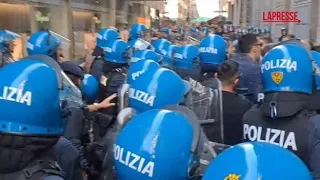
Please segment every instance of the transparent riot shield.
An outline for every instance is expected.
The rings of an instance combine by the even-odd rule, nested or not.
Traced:
[[[83,103],[81,91],[79,89],[69,78],[62,70],[61,72],[62,76],[63,86],[64,87],[62,91],[60,91],[60,100],[65,100],[68,102],[68,106],[71,107],[81,107]]]
[[[113,148],[117,135],[126,124],[128,122],[136,115],[136,111],[133,108],[127,107],[123,109],[122,109],[118,114],[116,122],[111,126],[105,135],[103,139],[104,151],[104,155],[102,167],[103,171],[101,174],[101,179],[106,180],[113,179],[117,179],[114,177],[116,177],[114,169],[113,156]]]
[[[206,134],[208,129],[210,131],[214,131],[215,136],[220,136],[215,139],[216,142],[224,143],[223,122],[222,95],[222,91],[221,82],[217,79],[212,79],[215,88],[210,88],[202,85],[201,83],[191,79],[189,81],[191,89],[190,90],[186,97],[186,106],[194,112],[197,116],[200,121],[200,123],[203,127]]]
[[[61,42],[62,49],[68,50],[67,49],[69,48],[71,40],[59,34],[52,31],[49,31],[50,33],[51,34],[58,38]]]
[[[128,103],[129,93],[130,85],[126,83],[124,84],[119,88],[117,93],[118,101],[118,112],[119,112],[123,109],[127,107],[128,107]]]
[[[232,146],[228,145],[227,145],[214,142],[209,141],[206,136],[204,132],[202,130],[202,136],[201,136],[203,140],[203,149],[200,155],[200,170],[202,175],[206,170],[212,160],[220,153],[230,147]]]
[[[196,46],[200,44],[200,40],[197,39],[191,36],[188,36],[187,41],[188,44],[196,45]]]
[[[191,147],[191,151],[199,156],[200,160],[200,174],[202,174],[210,163],[217,155],[218,154],[224,150],[230,147],[229,145],[219,144],[221,143],[210,142],[207,138],[201,127],[201,119],[200,121],[194,112],[188,108],[183,106],[173,105],[169,105],[171,106],[164,107],[164,109],[180,112],[185,115],[192,125],[194,131],[193,142]]]

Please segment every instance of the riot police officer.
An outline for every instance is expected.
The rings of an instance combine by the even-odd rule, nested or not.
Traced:
[[[213,84],[212,78],[214,78],[214,73],[216,73],[220,64],[224,61],[226,60],[228,47],[227,42],[221,36],[217,35],[211,35],[206,37],[200,42],[199,49],[199,57],[201,65],[201,70],[203,75],[204,75],[202,84],[204,85],[212,88],[216,88],[217,86]]]
[[[87,63],[89,67],[86,67],[89,69],[89,73],[93,75],[97,80],[98,81],[100,81],[100,79],[103,74],[103,67],[105,63],[105,54],[103,48],[108,41],[113,41],[119,39],[121,39],[120,34],[115,29],[111,28],[107,28],[105,29],[101,29],[97,34],[97,42],[96,46],[91,55],[93,56],[92,59],[87,59],[87,61],[93,60],[92,61],[92,63],[86,62]]]
[[[203,180],[219,179],[230,180],[254,180],[263,178],[265,180],[276,180],[274,179],[283,180],[287,179],[294,180],[309,180],[313,179],[308,169],[305,165],[299,158],[289,151],[278,146],[273,144],[258,142],[252,142],[250,143],[244,143],[236,145],[226,150],[220,154],[211,162],[204,175]]]
[[[0,130],[1,136],[1,141],[0,145],[1,155],[0,179],[4,180],[21,179],[46,179],[63,180],[63,174],[57,162],[58,160],[55,154],[51,149],[55,146],[64,130],[64,123],[62,117],[62,111],[60,105],[59,92],[62,88],[61,80],[57,74],[53,66],[50,66],[42,61],[43,60],[35,57],[28,57],[28,58],[6,65],[0,72],[1,81],[0,84],[1,93],[0,98],[0,116],[2,129]]]
[[[13,47],[13,42],[16,38],[21,37],[17,34],[7,30],[2,30],[4,31],[0,31],[0,68],[4,66],[9,63],[14,62],[14,58],[12,57]]]
[[[307,49],[299,44],[285,43],[276,46],[270,50],[268,54],[263,59],[261,67],[262,80],[264,93],[264,99],[261,105],[255,106],[246,113],[243,118],[243,135],[244,141],[253,141],[266,142],[278,145],[291,151],[301,158],[311,171],[319,171],[318,167],[320,162],[316,155],[319,151],[315,143],[319,142],[319,136],[315,135],[317,128],[319,117],[315,116],[315,111],[310,110],[308,103],[312,93],[313,79],[313,70],[311,57]]]

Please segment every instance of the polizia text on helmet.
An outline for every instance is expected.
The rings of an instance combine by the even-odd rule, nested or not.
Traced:
[[[2,94],[0,94],[0,100],[5,100],[19,103],[24,104],[28,105],[26,106],[31,106],[32,100],[32,93],[29,91],[23,91],[23,89],[12,87],[4,86]]]
[[[199,47],[199,52],[204,53],[218,54],[218,50],[214,48],[210,47],[201,47],[200,49]]]
[[[142,174],[148,175],[149,177],[153,177],[154,166],[154,162],[146,160],[146,159],[132,152],[126,150],[118,145],[115,144],[114,147],[114,159],[124,165]]]
[[[265,142],[277,145],[287,149],[292,149],[293,151],[297,151],[297,145],[296,141],[295,134],[294,132],[287,132],[282,130],[276,129],[266,128],[266,130],[264,130],[265,128],[244,124],[243,129],[243,135],[244,140],[255,141],[261,142]]]
[[[277,59],[275,60],[267,61],[262,64],[261,67],[261,73],[265,73],[263,72],[266,71],[273,69],[285,69],[288,71],[286,72],[297,71],[297,61],[294,61],[290,59]]]
[[[134,73],[132,73],[132,79],[135,80],[136,80],[136,78],[143,74],[145,71],[143,70],[139,71],[138,71]]]
[[[140,90],[137,90],[133,88],[130,88],[129,93],[129,97],[133,99],[137,100],[150,106],[153,106],[154,104],[155,96],[153,96],[147,93]]]

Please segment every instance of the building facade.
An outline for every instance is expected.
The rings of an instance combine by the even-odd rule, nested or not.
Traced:
[[[283,27],[288,27],[289,33],[293,34],[298,38],[311,40],[319,45],[320,41],[320,4],[319,0],[270,0],[266,1],[256,0],[220,0],[220,6],[225,6],[230,3],[234,7],[228,10],[228,14],[232,16],[233,23],[237,26],[243,26],[254,25],[260,27],[269,27],[272,32],[272,37],[275,39],[280,36],[282,26]],[[263,22],[263,13],[269,12],[271,11],[287,11],[298,12],[298,16],[302,23],[269,23]]]
[[[182,21],[177,23],[182,23],[189,20],[190,18],[190,14],[189,10],[190,0],[178,0],[178,21]]]
[[[190,14],[190,18],[193,19],[200,17],[199,14],[197,4],[195,0],[191,0],[191,5]]]
[[[86,49],[89,50],[95,45],[91,43],[95,40],[95,33],[101,28],[114,27],[119,23],[128,23],[130,24],[139,22],[150,26],[152,19],[159,19],[159,12],[163,10],[163,5],[164,1],[152,2],[152,3],[145,1],[136,2],[132,0],[0,0],[0,29],[10,30],[23,35],[21,42],[22,49],[17,56],[19,58],[26,55],[24,44],[29,34],[42,29],[49,29],[60,35],[66,46],[63,48],[66,59],[72,59],[72,58],[85,55]]]

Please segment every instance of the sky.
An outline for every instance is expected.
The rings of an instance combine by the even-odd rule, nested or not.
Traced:
[[[196,1],[199,14],[200,17],[207,17],[211,18],[216,16],[219,14],[212,12],[214,11],[218,11],[219,9],[219,0],[194,0]],[[166,15],[169,16],[171,18],[177,18],[178,16],[178,4],[177,6],[178,0],[170,0],[168,1],[167,10],[168,14]]]
[[[196,0],[198,11],[200,17],[206,17],[213,18],[217,14],[212,11],[218,11],[219,9],[219,0]]]

